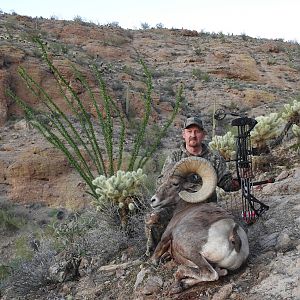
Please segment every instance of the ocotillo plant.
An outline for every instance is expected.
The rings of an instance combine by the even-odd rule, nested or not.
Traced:
[[[84,76],[76,67],[72,66],[76,79],[87,92],[97,115],[96,120],[101,130],[105,151],[99,147],[99,138],[95,125],[84,106],[81,99],[50,58],[43,42],[37,38],[33,38],[39,48],[45,61],[54,77],[65,102],[81,126],[81,131],[73,125],[71,118],[64,113],[49,94],[23,67],[19,67],[18,73],[34,96],[38,98],[47,107],[47,112],[41,112],[37,115],[35,109],[28,104],[11,90],[7,91],[8,95],[14,99],[23,109],[28,120],[47,140],[57,148],[61,150],[89,187],[89,192],[94,198],[98,199],[97,188],[92,182],[97,176],[102,175],[108,178],[114,175],[122,167],[126,129],[125,118],[123,112],[109,94],[104,80],[101,73],[94,64],[91,68],[98,83],[98,87],[103,101],[104,112],[100,110],[98,99]],[[141,154],[141,146],[145,138],[145,134],[151,113],[152,101],[151,97],[153,90],[152,77],[144,62],[140,60],[146,80],[146,90],[144,94],[144,108],[142,121],[133,143],[128,164],[125,171],[133,171],[144,166],[157,150],[161,140],[166,134],[178,111],[182,100],[183,86],[178,89],[173,112],[157,135],[156,140]],[[121,127],[118,140],[115,144],[113,138],[115,129],[113,114],[117,115]],[[43,120],[38,116],[43,115]],[[51,127],[46,124],[50,122]]]

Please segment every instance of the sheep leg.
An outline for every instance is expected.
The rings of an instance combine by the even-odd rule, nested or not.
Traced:
[[[159,243],[156,248],[151,258],[151,263],[155,264],[153,265],[158,265],[160,259],[169,249],[171,245],[171,235],[164,237]]]
[[[171,289],[170,294],[180,293],[184,290],[193,286],[201,282],[218,280],[220,276],[226,275],[224,271],[220,269],[220,275],[200,253],[196,260],[196,263],[182,256],[180,258],[180,262],[183,264],[178,267],[178,269],[175,274],[175,286]],[[176,257],[177,260],[180,257]]]

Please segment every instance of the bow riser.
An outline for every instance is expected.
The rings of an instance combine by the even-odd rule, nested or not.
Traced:
[[[231,125],[237,127],[236,146],[236,158],[229,161],[235,161],[237,176],[241,186],[242,208],[242,217],[245,223],[249,224],[253,223],[265,212],[269,209],[269,206],[260,201],[254,196],[253,187],[259,185],[274,182],[274,179],[270,179],[262,181],[253,182],[254,176],[252,165],[252,157],[255,153],[251,145],[250,133],[257,123],[255,119],[240,115],[236,113],[230,113],[226,112],[222,109],[220,109],[215,112],[214,117],[217,120],[221,120],[225,118],[227,114],[238,117],[238,118],[233,119]]]

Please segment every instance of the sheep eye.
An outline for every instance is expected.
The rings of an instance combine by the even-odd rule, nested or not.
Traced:
[[[179,185],[179,183],[175,183],[174,181],[173,186],[178,187]]]

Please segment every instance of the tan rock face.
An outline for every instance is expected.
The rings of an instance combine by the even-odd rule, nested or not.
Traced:
[[[270,105],[276,98],[274,94],[269,93],[265,91],[260,91],[248,89],[244,93],[244,100],[247,106],[248,105],[250,107],[256,107],[265,103],[267,103]]]
[[[129,57],[128,56],[129,53],[121,48],[108,45],[103,45],[98,42],[90,42],[83,46],[83,49],[93,57],[97,58],[98,56],[102,58],[103,59],[109,59],[107,60],[116,59],[120,59],[125,60]]]
[[[6,170],[8,166],[3,160],[0,160],[0,182],[1,184],[5,184],[6,180]]]
[[[16,201],[20,203],[25,203],[42,202],[51,205],[56,205],[67,206],[70,208],[76,208],[83,207],[87,202],[88,197],[85,191],[85,186],[79,176],[70,166],[65,156],[59,150],[43,146],[32,146],[27,147],[20,151],[13,161],[8,163],[0,159],[0,164],[2,171],[0,174],[1,181],[4,182],[10,186],[9,193],[9,197],[12,201]]]
[[[15,85],[14,75],[8,70],[13,69],[15,70],[17,65],[21,63],[24,59],[25,55],[24,51],[13,46],[3,44],[0,48],[0,126],[4,125],[8,117],[9,111],[9,107],[12,101],[12,100],[7,97],[6,92],[7,89],[14,89]]]
[[[9,75],[6,71],[0,70],[0,126],[2,126],[4,125],[6,120],[7,120],[8,109],[8,105],[5,94],[5,91],[8,87]]]
[[[10,181],[10,179],[19,177],[25,180],[48,180],[66,172],[66,168],[70,170],[70,167],[65,156],[61,154],[58,150],[50,148],[42,148],[34,146],[26,149],[18,156],[16,160],[13,164],[9,166],[7,173],[7,177]]]
[[[33,95],[24,82],[18,74],[14,66],[13,70],[10,69],[7,71],[0,72],[0,86],[2,86],[0,93],[0,126],[5,124],[9,116],[20,116],[24,114],[19,105],[12,99],[5,94],[5,90],[10,87],[16,94],[19,97],[27,103],[37,111],[39,110],[44,111],[46,110],[43,100],[42,93],[39,91],[40,99]],[[23,67],[29,75],[48,95],[63,112],[69,114],[73,113],[68,103],[61,92],[58,84],[55,79],[46,66],[36,59],[30,59],[23,63]],[[54,60],[53,63],[73,90],[82,101],[89,112],[90,112],[89,107],[92,107],[91,100],[87,91],[77,79],[71,66],[71,62],[68,60]],[[62,85],[62,90],[67,97],[69,101],[74,103],[74,99],[71,91],[68,90],[66,86]],[[94,81],[89,79],[90,74],[87,75],[83,73],[83,76],[87,76],[91,89],[95,89]],[[101,97],[97,97],[100,107],[102,102]],[[99,94],[99,90],[95,92]]]
[[[229,64],[230,68],[229,75],[231,75],[233,79],[234,78],[243,80],[248,81],[257,81],[261,78],[260,77],[259,71],[255,60],[248,54],[241,53],[243,54],[236,54],[231,56],[229,60]]]

